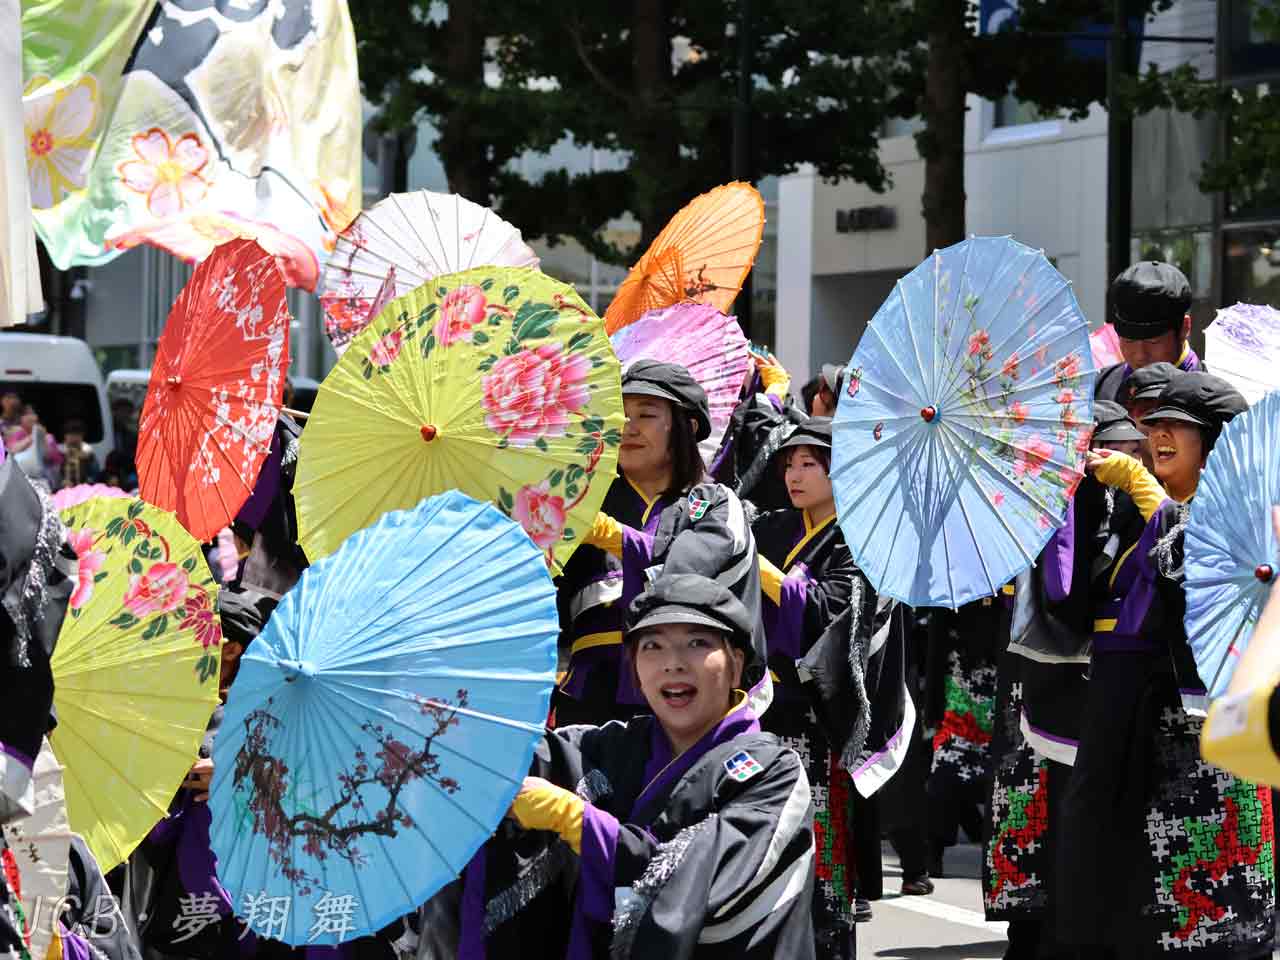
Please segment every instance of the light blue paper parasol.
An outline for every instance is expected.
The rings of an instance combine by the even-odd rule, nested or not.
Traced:
[[[390,513],[348,538],[336,552],[307,570],[242,658],[215,747],[211,837],[220,879],[232,896],[236,910],[256,933],[294,944],[333,944],[375,931],[415,908],[458,874],[507,812],[543,731],[554,677],[558,623],[554,591],[543,557],[516,522],[454,490],[425,500],[415,510]]]
[[[1272,392],[1227,425],[1210,454],[1193,499],[1184,541],[1186,606],[1184,622],[1199,674],[1212,698],[1224,693],[1280,571],[1280,556],[1271,521],[1271,506],[1280,503],[1280,392]]]
[[[1092,428],[1093,369],[1087,325],[1068,282],[1040,252],[1005,237],[976,237],[933,254],[903,279],[873,317],[850,362],[835,418],[832,478],[840,522],[855,561],[878,591],[914,606],[956,606],[993,594],[1033,563],[1055,528],[1063,524],[1069,501],[1081,477]]]

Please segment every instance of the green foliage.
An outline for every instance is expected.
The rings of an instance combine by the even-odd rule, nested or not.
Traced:
[[[420,0],[351,0],[364,95],[380,106],[384,129],[408,128],[425,115],[440,132],[433,147],[442,159],[451,188],[483,203],[493,202],[530,237],[573,238],[598,257],[616,263],[630,263],[676,209],[698,193],[731,179],[732,132],[738,75],[737,40],[725,30],[737,17],[738,0],[693,0],[680,4],[641,0],[624,5],[586,0],[476,0],[449,4]],[[878,136],[885,118],[894,112],[893,73],[913,55],[901,32],[909,22],[894,4],[870,0],[751,0],[754,42],[751,179],[790,172],[809,162],[825,177],[854,179],[881,190],[889,181],[878,157]],[[567,137],[578,145],[630,154],[628,169],[582,173],[558,168],[531,183],[511,163],[526,151],[546,151]],[[629,211],[642,225],[641,246],[623,251],[605,239],[604,226]]]
[[[1226,192],[1229,198],[1229,214],[1280,207],[1280,171],[1275,158],[1280,155],[1280,111],[1267,85],[1222,86],[1214,79],[1203,79],[1188,65],[1163,75],[1151,69],[1127,87],[1125,97],[1137,112],[1168,108],[1199,116],[1217,116],[1226,130],[1226,143],[1208,159],[1198,175],[1198,187],[1205,192]],[[1254,4],[1252,27],[1265,42],[1280,43],[1280,2]]]

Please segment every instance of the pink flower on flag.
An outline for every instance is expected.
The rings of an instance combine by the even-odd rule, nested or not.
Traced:
[[[210,154],[196,133],[188,132],[173,142],[164,130],[154,127],[143,133],[134,134],[131,141],[136,158],[120,163],[117,170],[125,187],[147,197],[147,211],[154,217],[173,216],[199,203],[205,195],[210,184],[201,173],[208,163]]]
[[[486,411],[486,426],[496,433],[505,435],[512,446],[527,446],[544,437],[564,435],[571,414],[582,409],[588,403],[589,393],[585,381],[591,367],[590,357],[580,354],[565,356],[561,343],[547,342],[533,349],[526,349],[515,355],[501,357],[483,380],[483,404]]]
[[[515,495],[512,516],[521,525],[540,549],[546,550],[559,543],[566,523],[565,503],[563,497],[550,494],[548,482],[535,485],[525,485]]]
[[[1013,468],[1015,476],[1036,479],[1040,477],[1042,469],[1053,453],[1053,445],[1039,437],[1031,437],[1025,441],[1025,446],[1014,447],[1017,451]]]
[[[478,285],[464,285],[449,292],[442,301],[439,310],[439,319],[434,329],[435,336],[440,346],[447,346],[456,341],[471,342],[473,329],[484,321],[487,303],[484,292]]]
[[[97,532],[87,527],[69,532],[67,539],[68,543],[76,553],[78,562],[77,585],[68,602],[69,607],[74,610],[81,608],[92,597],[96,574],[101,570],[106,558],[105,552],[93,550]]]
[[[985,330],[979,330],[972,334],[969,339],[968,352],[970,356],[976,356],[985,352],[990,352],[987,350],[989,343],[989,333]]]
[[[385,334],[376,341],[370,351],[370,360],[375,367],[389,367],[399,355],[402,347],[403,333],[399,328]]]
[[[138,618],[153,613],[168,613],[182,605],[189,583],[187,573],[180,567],[170,562],[161,562],[152,565],[144,574],[133,575],[123,599],[125,609]]]
[[[46,210],[61,202],[68,195],[81,191],[85,187],[94,151],[93,139],[101,114],[97,81],[92,74],[86,73],[69,86],[53,83],[47,75],[37,74],[29,79],[22,99],[27,168],[32,207]]]

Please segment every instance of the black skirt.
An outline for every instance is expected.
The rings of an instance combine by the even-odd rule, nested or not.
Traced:
[[[1246,958],[1269,954],[1274,938],[1274,873],[1271,862],[1274,834],[1270,791],[1239,779],[1201,760],[1199,753],[1200,720],[1183,711],[1168,653],[1103,653],[1093,657],[1077,758],[1064,794],[1061,843],[1057,845],[1054,884],[1057,935],[1064,944],[1115,948],[1120,956],[1152,955]]]

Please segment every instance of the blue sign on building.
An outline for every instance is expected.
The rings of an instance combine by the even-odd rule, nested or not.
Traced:
[[[981,0],[979,11],[979,31],[984,34],[996,33],[1004,29],[1016,29],[1017,25],[1019,9],[1019,0]]]

